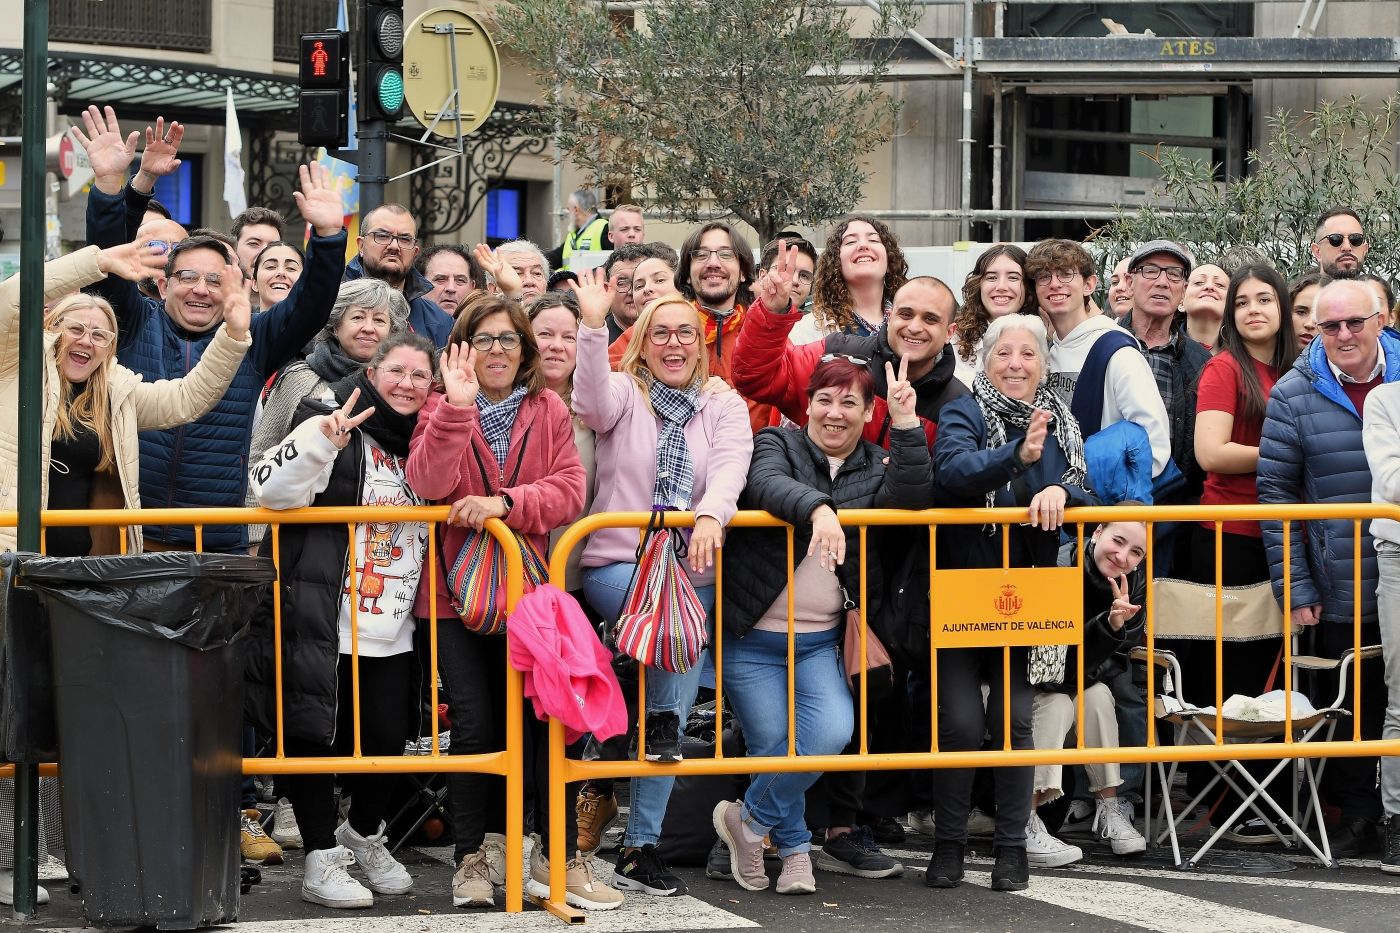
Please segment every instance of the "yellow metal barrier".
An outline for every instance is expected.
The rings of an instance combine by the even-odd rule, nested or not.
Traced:
[[[274,683],[276,718],[276,750],[273,758],[244,759],[244,774],[372,773],[477,773],[503,776],[506,783],[506,825],[517,829],[506,833],[506,865],[520,866],[523,855],[523,696],[521,675],[506,664],[506,748],[498,752],[469,755],[441,755],[436,721],[432,725],[432,748],[427,756],[361,756],[358,623],[358,580],[353,546],[347,561],[350,586],[353,719],[353,753],[352,757],[287,758],[284,751],[281,587],[273,587]],[[119,526],[122,553],[127,552],[128,527],[138,525],[194,526],[195,550],[202,550],[204,527],[224,525],[268,525],[270,556],[280,571],[280,533],[282,525],[346,523],[352,543],[358,522],[422,522],[428,524],[427,568],[421,583],[430,587],[430,617],[438,618],[437,584],[439,571],[437,526],[447,518],[447,506],[401,507],[371,506],[278,511],[239,508],[46,511],[41,516],[41,527]],[[500,520],[490,519],[485,527],[501,544],[507,567],[507,608],[512,611],[523,590],[523,565],[513,535]],[[506,871],[506,910],[515,913],[523,909],[522,877],[518,870]],[[430,624],[431,709],[438,707],[438,644],[436,623]],[[0,512],[0,527],[16,525],[16,512]],[[0,777],[13,774],[13,765],[0,769]],[[55,766],[42,767],[40,774],[56,774]]]
[[[1353,521],[1356,535],[1354,579],[1354,648],[1361,656],[1361,537],[1364,522],[1377,516],[1400,520],[1400,507],[1373,504],[1311,505],[1086,507],[1066,510],[1065,525],[1078,527],[1077,561],[1083,560],[1083,526],[1105,522],[1142,521],[1148,525],[1145,565],[1148,582],[1146,603],[1147,745],[1139,747],[1084,748],[1083,651],[1078,651],[1077,747],[1066,749],[1011,749],[1010,697],[1003,703],[1006,718],[1003,749],[939,752],[938,743],[937,647],[930,648],[930,720],[932,739],[929,752],[869,754],[867,744],[867,699],[863,677],[858,698],[859,755],[796,756],[794,670],[795,636],[793,602],[793,528],[765,512],[739,512],[727,527],[777,527],[786,529],[788,613],[788,747],[786,756],[727,759],[718,740],[714,758],[662,764],[645,761],[645,668],[639,671],[637,760],[620,761],[579,761],[566,758],[563,724],[550,721],[550,897],[541,905],[570,922],[581,922],[583,916],[565,903],[566,840],[565,829],[566,784],[606,778],[754,773],[1095,764],[1400,755],[1400,740],[1361,740],[1360,716],[1353,716],[1352,740],[1293,743],[1291,638],[1284,637],[1285,741],[1280,744],[1225,744],[1221,727],[1223,626],[1220,537],[1223,521],[1283,521],[1284,534],[1283,615],[1286,633],[1291,613],[1290,531],[1294,522],[1327,519]],[[1153,525],[1168,522],[1213,522],[1216,535],[1216,745],[1158,746],[1152,700],[1156,693]],[[866,611],[866,529],[881,526],[928,526],[930,580],[937,568],[936,529],[948,525],[1000,525],[1003,532],[1003,570],[1009,567],[1009,527],[1026,522],[1025,509],[841,510],[841,525],[859,528],[861,654],[866,657],[869,632]],[[551,553],[551,582],[567,591],[566,567],[571,553],[589,534],[605,528],[646,528],[651,512],[587,515],[564,532]],[[723,709],[723,578],[717,559],[714,634],[711,644],[716,681],[716,709]],[[690,527],[694,522],[693,512],[668,512],[665,516],[666,527]],[[1361,664],[1353,665],[1353,697],[1361,697]],[[1004,663],[1009,676],[1011,647],[1004,647]],[[935,623],[930,602],[930,632]]]

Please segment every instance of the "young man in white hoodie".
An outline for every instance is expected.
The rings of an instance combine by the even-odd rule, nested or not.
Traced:
[[[1027,255],[1026,276],[1034,283],[1038,305],[1054,332],[1048,363],[1048,385],[1069,404],[1074,405],[1075,390],[1094,346],[1107,335],[1121,335],[1120,348],[1109,355],[1103,374],[1102,414],[1098,424],[1080,424],[1085,437],[1124,419],[1138,424],[1146,431],[1152,447],[1154,478],[1164,469],[1171,454],[1169,420],[1149,365],[1131,335],[1106,314],[1089,316],[1089,301],[1098,284],[1093,257],[1080,244],[1068,240],[1052,239],[1038,242]]]

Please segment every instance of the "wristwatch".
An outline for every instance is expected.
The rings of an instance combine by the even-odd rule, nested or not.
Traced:
[[[514,507],[514,503],[512,497],[506,493],[502,492],[498,494],[503,504],[505,511],[502,518],[506,517],[510,514]]]

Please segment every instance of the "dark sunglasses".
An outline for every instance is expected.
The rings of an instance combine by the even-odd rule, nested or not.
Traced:
[[[1318,324],[1320,330],[1330,336],[1336,336],[1344,326],[1351,333],[1361,333],[1367,323],[1382,312],[1378,311],[1364,317],[1322,322]]]
[[[1354,248],[1364,245],[1367,241],[1365,234],[1361,233],[1353,233],[1344,235],[1340,233],[1333,233],[1322,236],[1317,242],[1326,241],[1332,248],[1340,248],[1345,240]]]

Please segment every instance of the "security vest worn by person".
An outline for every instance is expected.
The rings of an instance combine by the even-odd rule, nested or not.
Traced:
[[[596,215],[582,228],[566,235],[562,248],[563,268],[570,269],[571,256],[575,251],[596,252],[604,250],[603,240],[608,228],[608,221],[600,216]]]

